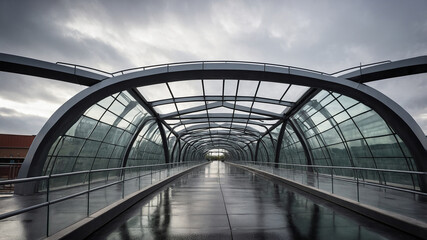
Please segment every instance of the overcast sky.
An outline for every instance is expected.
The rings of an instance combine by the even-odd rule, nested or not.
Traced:
[[[385,0],[349,1],[236,1],[97,1],[29,1],[1,0],[0,5],[0,52],[18,55],[52,62],[63,61],[97,68],[107,71],[113,71],[139,66],[170,62],[197,60],[242,60],[277,63],[302,67],[327,72],[332,72],[362,64],[385,60],[398,60],[427,54],[427,1],[422,0],[400,1]],[[84,87],[55,81],[0,72],[0,133],[36,134],[55,110]],[[427,74],[382,81],[370,84],[404,107],[427,133]]]

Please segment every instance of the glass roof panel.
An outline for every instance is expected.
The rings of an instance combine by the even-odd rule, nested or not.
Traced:
[[[278,121],[276,120],[254,120],[252,121],[256,121],[264,125],[272,125],[276,123]]]
[[[205,102],[199,101],[195,102],[191,102],[177,103],[178,110],[181,111],[192,108],[197,107],[204,106],[205,104]]]
[[[180,122],[180,120],[176,120],[170,119],[172,120],[165,120],[166,123],[170,125],[176,124]]]
[[[240,79],[239,85],[238,96],[255,96],[256,91],[259,81],[241,80]]]
[[[182,130],[185,129],[184,126],[181,125],[181,126],[176,127],[174,130],[177,132]]]
[[[282,100],[292,102],[296,102],[309,88],[309,87],[297,85],[291,85],[290,89],[288,91],[285,96],[284,96]]]
[[[228,108],[222,107],[218,107],[216,108],[210,109],[208,110],[210,114],[213,113],[233,113],[233,110]]]
[[[239,110],[235,110],[234,112],[235,116],[236,114],[243,115],[247,116],[248,118],[249,114],[248,112],[244,112]]]
[[[252,128],[260,132],[265,132],[266,130],[264,127],[256,125],[251,125]]]
[[[198,123],[195,123],[191,124],[185,124],[185,127],[188,128],[190,127],[200,125],[198,126],[203,126],[203,124]]]
[[[159,100],[163,99],[167,99],[172,98],[172,97],[166,85],[167,84],[161,83],[163,84],[157,84],[140,87],[137,88],[145,99],[150,102]]]
[[[159,113],[160,114],[168,114],[174,112],[176,112],[176,108],[174,104],[172,102],[171,104],[167,104],[159,106],[156,106],[154,107],[155,111]]]
[[[257,109],[262,110],[279,114],[283,112],[283,111],[287,109],[287,107],[285,106],[280,105],[272,104],[265,103],[255,102],[253,106],[254,109]]]
[[[204,85],[205,95],[212,95],[221,96],[222,94],[223,80],[221,79],[217,79],[219,80],[202,80],[204,81]]]
[[[261,81],[261,82],[257,95],[257,97],[269,98],[277,100],[280,100],[282,96],[285,92],[289,86],[289,84],[284,84],[280,83],[272,82]]]
[[[237,102],[236,106],[249,107],[249,109],[252,105],[252,102],[248,101],[237,101]]]
[[[181,97],[198,96],[202,96],[203,94],[201,80],[190,80],[186,81],[180,81],[172,82],[168,83],[171,89],[172,93],[175,98]]]
[[[235,96],[236,94],[237,84],[237,80],[225,80],[224,95],[227,96],[231,96],[229,95]]]
[[[211,122],[212,124],[216,124],[221,126],[228,127],[230,126],[230,122]]]
[[[183,114],[180,116],[188,116],[202,114],[206,115],[207,118],[207,114],[206,110],[201,110],[203,111],[192,112],[194,113]]]
[[[233,122],[232,125],[232,127],[237,127],[235,126],[240,127],[241,127],[245,128],[246,126],[246,124],[244,123],[239,123]]]
[[[267,125],[259,126],[261,125],[252,124],[248,123],[248,127],[254,128],[256,129],[260,127],[263,129],[261,132],[267,131],[265,130],[269,128],[273,125]]]

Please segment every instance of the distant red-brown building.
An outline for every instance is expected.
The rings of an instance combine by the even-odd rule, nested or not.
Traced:
[[[20,135],[4,134],[0,134],[0,179],[14,179],[17,175],[21,164],[24,160],[29,148],[35,137],[35,135]]]
[[[4,134],[0,134],[0,163],[9,163],[13,162],[15,163],[19,163],[23,161],[27,153],[29,148],[35,137],[35,135],[20,135]]]

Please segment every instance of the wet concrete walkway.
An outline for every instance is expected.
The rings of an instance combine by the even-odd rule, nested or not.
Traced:
[[[89,237],[89,239],[243,239],[387,239],[413,239],[411,236],[315,197],[310,196],[288,186],[265,179],[248,171],[219,162],[213,162],[180,178],[160,191],[126,211]]]

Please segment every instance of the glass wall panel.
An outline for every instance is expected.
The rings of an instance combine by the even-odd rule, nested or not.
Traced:
[[[48,155],[48,161],[46,161],[44,168],[44,175],[59,173],[116,167],[120,167],[123,163],[123,158],[128,145],[140,124],[151,117],[143,107],[127,92],[123,91],[103,99],[86,110],[84,114],[52,145]],[[76,182],[71,178],[63,182],[70,184]],[[84,181],[83,178],[78,181]]]
[[[288,124],[286,124],[284,133],[282,141],[280,148],[279,162],[281,163],[292,164],[301,164],[305,165],[307,164],[307,160],[304,151],[303,147],[292,127]]]
[[[300,109],[292,118],[307,140],[309,149],[313,157],[313,164],[318,165],[345,166],[382,169],[409,170],[414,170],[413,160],[404,143],[380,116],[369,107],[349,97],[327,91],[321,91]],[[410,188],[418,188],[418,181],[414,181],[410,175],[360,170],[357,175],[366,180],[377,182],[383,184],[393,184],[404,185]],[[334,173],[355,178],[354,171],[335,170]],[[288,138],[285,132],[284,139]]]
[[[165,163],[165,157],[163,145],[159,127],[158,126],[157,122],[154,120],[146,123],[140,132],[137,138],[133,144],[128,158],[126,166],[132,166],[145,165],[158,164]]]
[[[258,161],[269,162],[274,162],[275,154],[276,150],[275,146],[277,145],[277,139],[279,134],[280,128],[281,127],[276,127],[271,133],[271,137],[270,134],[266,134],[260,141],[258,152]]]

